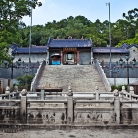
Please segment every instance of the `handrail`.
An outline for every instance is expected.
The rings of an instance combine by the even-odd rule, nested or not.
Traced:
[[[130,96],[137,98],[138,98],[138,95],[134,94],[133,94]]]
[[[101,65],[100,64],[98,60],[95,60],[95,64],[98,70],[98,72],[99,72],[105,86],[107,91],[110,92],[111,91],[111,87],[109,82],[103,70]]]
[[[27,100],[27,103],[41,103],[39,102],[44,103],[67,103],[67,100]]]
[[[22,101],[18,100],[9,100],[5,99],[7,100],[3,99],[5,100],[0,100],[0,103],[7,102],[11,102],[20,103]]]
[[[39,68],[38,68],[34,78],[33,79],[32,83],[31,81],[31,86],[30,90],[33,91],[35,91],[36,86],[38,81],[38,79],[42,70],[43,70],[43,68],[46,64],[46,62],[44,60],[42,63],[41,61]]]
[[[73,92],[73,98],[82,98],[86,99],[87,98],[92,98],[94,99],[96,95],[96,92],[84,92],[86,93],[80,92]],[[53,93],[49,92],[44,92],[43,95],[44,93],[44,98],[48,98],[50,96],[59,96],[57,97],[56,98],[66,97],[68,96],[68,92],[51,92]],[[0,100],[12,99],[17,96],[16,95],[16,94],[18,95],[21,93],[19,92],[13,92],[9,94],[1,94],[0,97],[2,97],[2,99]],[[26,98],[36,98],[37,101],[37,98],[41,98],[41,92],[28,92],[26,96],[28,97]],[[105,97],[110,98],[114,98],[113,94],[115,93],[107,92],[98,92],[99,96],[99,98],[105,98],[103,97],[107,98]],[[9,96],[14,95],[11,97]],[[82,96],[83,94],[83,97]]]
[[[18,106],[0,106],[0,109],[4,109],[8,110],[12,109],[10,110],[16,109],[20,109],[20,107]]]
[[[136,102],[135,100],[131,101],[122,100],[119,102],[124,103],[138,103],[138,99]]]
[[[112,100],[74,100],[74,103],[114,103],[114,101]]]

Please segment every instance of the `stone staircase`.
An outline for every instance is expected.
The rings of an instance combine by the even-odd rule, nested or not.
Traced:
[[[93,65],[47,65],[49,66],[45,66],[38,83],[37,88],[42,88],[42,86],[45,88],[62,88],[63,93],[68,91],[68,86],[71,86],[73,92],[94,92],[95,90],[95,86],[98,86],[100,92],[106,92],[106,89],[98,72],[94,67]]]

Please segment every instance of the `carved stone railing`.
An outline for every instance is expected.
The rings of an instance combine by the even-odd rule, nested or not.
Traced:
[[[63,94],[66,94],[66,99],[57,99],[55,100],[51,99],[47,99],[46,101],[45,97],[46,93],[42,90],[39,95],[41,99],[37,100],[31,100],[27,98],[27,92],[25,89],[21,91],[21,99],[19,100],[13,100],[9,99],[9,100],[6,99],[0,100],[0,125],[7,124],[11,124],[16,125],[14,124],[34,125],[32,124],[39,125],[68,125],[72,126],[76,125],[85,126],[85,125],[94,126],[98,125],[103,126],[109,126],[125,124],[138,125],[138,120],[137,122],[138,114],[138,99],[137,101],[138,96],[134,94],[133,93],[133,88],[132,90],[131,88],[129,93],[126,92],[124,88],[119,93],[118,90],[116,90],[107,94],[110,95],[110,99],[106,100],[107,96],[104,96],[108,93],[102,93],[98,91],[97,87],[95,88],[95,92],[91,93],[91,97],[90,99],[84,98],[86,99],[79,99],[79,96],[73,96],[77,93],[73,93],[71,87],[68,87],[68,92],[64,93],[60,92]],[[83,94],[81,93],[77,92],[79,93],[77,94]],[[89,92],[86,94],[90,94]],[[53,95],[55,94],[54,92]],[[104,100],[102,99],[105,98]]]
[[[93,61],[95,62],[95,66],[96,66],[99,73],[104,84],[108,93],[109,92],[111,91],[111,87],[109,82],[107,78],[105,72],[104,74],[104,70],[103,70],[101,65],[100,64],[98,60]]]
[[[35,91],[39,78],[43,70],[45,65],[46,65],[46,62],[44,60],[42,63],[41,61],[39,68],[38,68],[34,78],[33,79],[31,85],[30,91]]]
[[[95,100],[112,100],[114,97],[114,93],[112,92],[99,92],[99,90],[97,86],[96,85],[95,92],[73,92],[73,98],[76,99],[81,99],[86,100],[84,99]],[[41,100],[47,100],[51,99],[52,100],[57,100],[55,99],[60,100],[58,99],[62,100],[67,99],[68,92],[44,92],[46,91],[42,88],[40,92],[27,92],[27,99],[30,100],[28,99]],[[120,98],[124,100],[136,100],[138,99],[138,95],[134,94],[134,88],[132,87],[130,87],[130,91],[128,92],[126,91],[124,86],[122,86],[122,90],[119,93]],[[7,99],[20,99],[21,97],[21,93],[17,91],[15,92],[6,91],[5,94],[0,94],[0,100]]]

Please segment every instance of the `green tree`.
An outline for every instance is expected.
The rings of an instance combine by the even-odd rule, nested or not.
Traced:
[[[32,75],[26,74],[28,75],[18,77],[17,79],[19,84],[17,85],[27,88],[27,90],[30,90],[31,84],[33,77]]]
[[[23,16],[31,15],[31,8],[35,8],[36,6],[40,6],[43,4],[40,2],[37,1],[39,0],[31,0],[33,1],[27,0],[1,0],[0,3],[0,62],[1,64],[4,59],[8,59],[10,60],[8,53],[8,49],[9,45],[13,44],[15,42],[20,44],[22,41],[20,35],[18,31],[23,24],[21,21]]]
[[[54,20],[51,22],[46,23],[44,26],[40,25],[34,26],[32,28],[32,44],[35,45],[46,45],[48,41],[49,37],[52,38],[57,39],[55,38],[64,39],[69,37],[67,36],[72,36],[73,39],[83,38],[82,37],[87,39],[91,38],[93,42],[94,46],[105,47],[109,44],[109,22],[110,21],[106,20],[102,22],[98,19],[94,22],[92,22],[83,16],[79,15],[80,16],[72,17],[74,16],[69,16],[68,18],[57,21]],[[130,44],[132,42],[137,42],[137,39],[136,35],[138,32],[137,27],[138,29],[138,21],[137,19],[138,13],[136,8],[130,12],[128,12],[128,15],[124,13],[124,19],[119,19],[114,23],[110,23],[111,25],[111,41],[112,47],[117,46],[118,44],[128,40]],[[28,46],[29,44],[30,26],[23,28],[19,29],[23,32],[20,33],[22,38],[22,42],[23,46]]]
[[[135,37],[137,31],[138,25],[138,9],[136,8],[133,9],[128,11],[126,15],[126,13],[123,13],[123,17],[129,22],[130,26],[129,27],[130,31],[129,34],[130,32],[132,37],[130,38]]]

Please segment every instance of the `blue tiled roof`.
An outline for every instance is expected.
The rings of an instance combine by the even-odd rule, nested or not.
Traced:
[[[92,45],[92,44],[91,40],[81,39],[54,39],[50,40],[50,41],[48,45],[50,48],[55,48],[70,47],[91,47]]]
[[[134,47],[138,48],[138,45],[136,44],[131,44],[129,45],[125,43],[119,48],[131,49],[130,48],[134,46]]]
[[[35,47],[30,47],[30,53],[47,53],[47,46],[33,46]],[[29,53],[29,47],[19,47],[15,49],[15,51],[14,49],[12,53],[15,54],[25,54]]]
[[[93,49],[93,53],[110,53],[110,47],[94,47]],[[119,48],[111,47],[111,53],[117,53],[115,54],[120,53],[120,54],[123,53],[126,54],[124,53],[129,53],[129,51],[123,48]]]
[[[127,49],[129,49],[134,46],[134,47],[138,48],[138,45],[134,44],[129,44],[131,45],[128,45]]]
[[[118,48],[123,48],[127,49],[128,45],[129,44],[124,43],[123,45]]]
[[[15,43],[9,47],[12,49],[16,49],[17,47],[21,47],[21,46]]]

